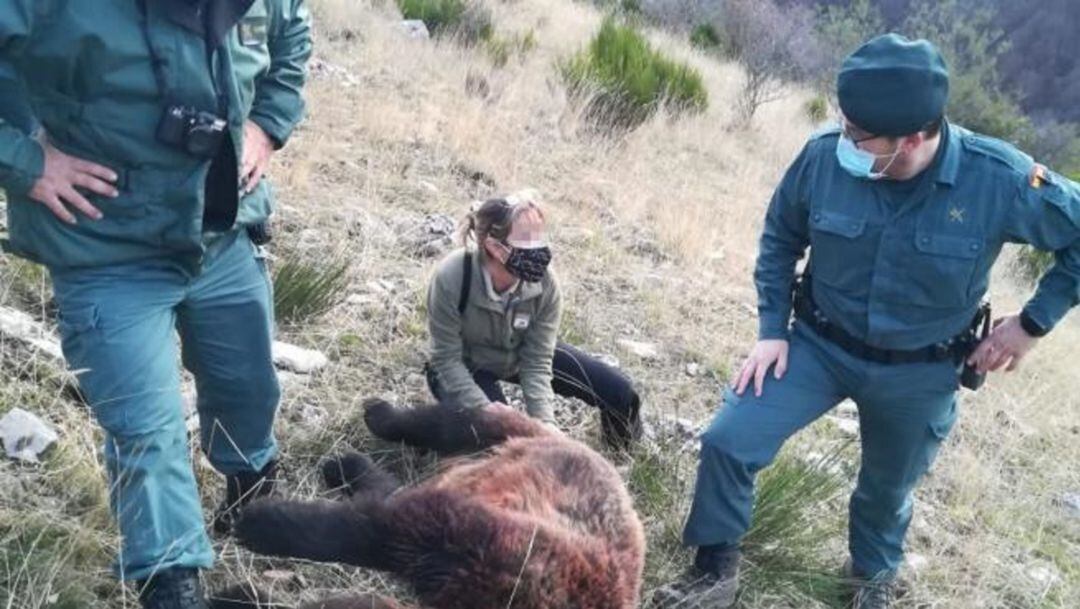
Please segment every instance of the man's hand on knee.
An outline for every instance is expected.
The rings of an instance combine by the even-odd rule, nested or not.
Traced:
[[[733,383],[736,394],[741,396],[752,378],[754,382],[755,396],[761,397],[765,377],[769,369],[774,367],[774,375],[776,379],[782,378],[787,369],[789,345],[787,340],[777,339],[766,339],[757,342],[743,364]]]

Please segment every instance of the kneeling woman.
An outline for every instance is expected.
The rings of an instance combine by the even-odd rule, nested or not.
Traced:
[[[437,399],[470,407],[507,402],[498,381],[520,384],[529,415],[554,425],[554,394],[577,398],[600,409],[604,441],[611,447],[625,450],[640,435],[639,398],[628,379],[613,368],[568,345],[556,342],[562,307],[557,279],[548,267],[552,255],[545,241],[544,214],[530,193],[487,201],[465,219],[461,233],[462,248],[448,254],[438,266],[428,291],[428,320],[431,337],[431,359],[426,372],[429,386]],[[468,247],[470,238],[476,245],[475,249]]]

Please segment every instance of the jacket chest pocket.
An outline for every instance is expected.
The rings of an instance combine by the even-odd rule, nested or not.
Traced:
[[[837,212],[820,210],[811,212],[810,222],[811,232],[811,272],[815,279],[841,291],[853,293],[865,290],[874,264],[875,248],[867,232],[867,224],[865,219]]]
[[[914,236],[913,250],[915,254],[908,260],[897,261],[897,269],[904,275],[900,283],[903,300],[919,306],[949,308],[966,306],[971,297],[971,289],[978,262],[985,248],[985,241],[979,237],[941,234],[928,231],[918,231]]]

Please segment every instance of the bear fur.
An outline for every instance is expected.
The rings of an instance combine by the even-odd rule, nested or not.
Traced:
[[[595,451],[504,405],[472,409],[443,405],[401,409],[379,399],[365,402],[365,422],[376,437],[449,454],[475,453],[450,460],[439,474],[408,489],[363,454],[351,453],[324,463],[323,476],[329,486],[343,489],[343,501],[297,501],[272,498],[260,500],[245,508],[234,530],[239,543],[257,553],[355,565],[397,574],[409,583],[426,609],[631,609],[638,605],[645,551],[644,531],[625,486],[614,467]],[[367,594],[311,604],[304,609],[405,609],[393,600]]]

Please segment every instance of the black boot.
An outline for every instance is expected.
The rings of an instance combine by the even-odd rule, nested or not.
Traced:
[[[244,505],[257,498],[271,495],[275,488],[278,465],[277,460],[271,460],[259,472],[246,472],[226,477],[226,497],[215,513],[213,524],[213,531],[220,535],[226,535],[230,533],[233,525]]]
[[[620,411],[610,408],[604,408],[601,412],[601,427],[603,440],[608,447],[616,451],[629,452],[642,435],[642,425],[640,417],[640,398],[635,391],[627,400],[624,411]]]
[[[202,587],[197,569],[182,567],[172,567],[163,570],[149,579],[138,582],[140,606],[144,609],[209,609]]]

